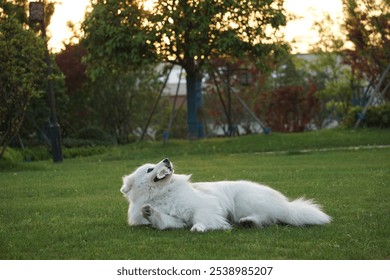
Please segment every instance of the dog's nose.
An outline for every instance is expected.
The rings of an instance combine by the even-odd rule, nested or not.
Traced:
[[[163,161],[164,163],[169,164],[170,162],[171,161],[167,158],[166,157]]]

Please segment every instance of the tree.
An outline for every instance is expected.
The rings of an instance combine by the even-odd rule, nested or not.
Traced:
[[[20,23],[14,17],[0,17],[0,159],[6,148],[15,135],[18,133],[22,125],[27,107],[32,97],[42,95],[42,86],[41,82],[44,76],[44,72],[45,68],[44,63],[44,45],[42,40],[35,35],[33,31],[24,29]]]
[[[66,117],[62,119],[62,132],[69,135],[75,134],[82,128],[88,126],[89,122],[89,117],[92,111],[88,107],[90,96],[85,89],[85,86],[87,82],[86,67],[84,63],[82,63],[82,58],[86,55],[86,51],[81,44],[66,44],[64,49],[60,53],[56,54],[55,60],[58,66],[65,77],[66,93],[69,99],[68,109]]]
[[[280,87],[273,91],[268,97],[268,103],[267,105],[268,109],[266,119],[269,126],[274,130],[288,132],[303,132],[313,120],[314,116],[319,112],[319,103],[314,94],[317,90],[314,84],[312,84],[307,88],[300,86],[292,86],[294,85]]]
[[[316,60],[306,63],[312,80],[319,86],[319,90],[316,95],[323,103],[322,113],[324,117],[323,121],[327,120],[329,121],[335,119],[339,121],[343,119],[348,113],[353,104],[353,93],[351,87],[352,76],[351,69],[342,62],[343,57],[337,53],[318,53]]]
[[[266,114],[264,118],[269,126],[274,130],[278,131],[293,132],[302,132],[311,124],[315,121],[317,115],[320,110],[320,102],[316,97],[317,87],[310,78],[305,76],[305,71],[298,67],[300,60],[288,54],[284,61],[278,65],[273,73],[267,80],[267,86],[268,90],[262,93],[262,101]]]
[[[29,28],[33,30],[38,34],[40,30],[39,24],[30,22],[28,16],[26,12],[29,8],[29,0],[0,0],[0,9],[6,17],[15,19],[18,22],[24,26],[29,26]],[[43,0],[45,13],[44,16],[44,20],[46,27],[50,24],[50,21],[55,9],[56,2],[52,0]]]
[[[316,59],[305,65],[308,73],[317,84],[319,91],[317,95],[323,102],[323,111],[327,117],[331,116],[339,120],[347,116],[353,106],[364,106],[368,99],[367,87],[375,87],[383,71],[388,67],[390,59],[390,25],[390,12],[388,0],[343,0],[344,14],[344,21],[341,25],[341,29],[336,33],[332,27],[337,23],[327,14],[321,22],[316,22],[315,28],[321,38],[311,51],[316,54]],[[388,74],[386,80],[382,85],[381,92],[390,84],[390,78]],[[386,90],[388,95],[390,91]]]
[[[244,134],[256,133],[258,130],[257,124],[248,109],[257,116],[262,115],[261,93],[264,88],[266,78],[268,75],[263,73],[254,63],[238,59],[234,61],[227,59],[217,59],[212,62],[212,68],[217,69],[207,81],[206,85],[205,106],[210,117],[207,124],[212,124],[216,128],[222,129],[224,135],[231,136],[238,135],[241,129],[245,129]],[[237,97],[244,101],[246,107],[239,101]]]
[[[335,120],[339,121],[344,118],[353,104],[353,99],[356,102],[360,101],[363,97],[358,95],[354,96],[351,87],[352,75],[350,67],[346,65],[345,66],[343,53],[336,51],[338,49],[331,48],[329,52],[316,48],[316,52],[311,54],[305,55],[300,58],[298,56],[293,60],[298,70],[302,72],[305,79],[316,85],[317,91],[314,96],[320,101],[321,109],[316,116],[315,121],[317,127],[327,126],[331,122]],[[327,45],[329,46],[331,42],[327,41]]]
[[[13,18],[17,21],[22,24],[28,24],[28,20],[27,15],[25,12],[27,8],[28,2],[28,0],[16,0],[14,1],[0,0],[0,12],[1,10],[5,16],[6,14],[8,18]]]
[[[305,77],[302,68],[296,67],[297,61],[294,57],[287,55],[283,61],[277,65],[271,75],[265,74],[253,65],[249,63],[243,64],[239,62],[230,65],[230,70],[225,69],[223,78],[225,82],[216,79],[215,86],[213,80],[208,89],[208,94],[206,98],[210,115],[216,120],[216,124],[223,128],[225,124],[229,122],[229,96],[223,96],[223,92],[226,86],[227,81],[239,94],[240,99],[244,100],[247,107],[262,121],[273,130],[287,132],[300,132],[306,129],[315,119],[318,114],[320,107],[320,103],[318,99],[315,95],[317,88],[313,82]],[[242,107],[241,103],[232,104],[231,109],[232,115],[231,117],[233,126],[238,124],[248,133],[253,132],[254,118]],[[227,63],[217,64],[221,67]]]
[[[141,68],[134,70],[129,69],[123,72],[109,73],[94,82],[88,82],[87,87],[92,97],[90,100],[89,105],[92,110],[91,115],[93,116],[94,124],[104,129],[114,135],[118,143],[127,143],[129,140],[129,135],[137,131],[138,128],[144,125],[145,116],[139,112],[147,112],[153,102],[153,94],[157,91],[158,79],[153,75],[153,71],[145,66]]]
[[[346,61],[352,68],[354,75],[361,77],[365,77],[374,84],[378,82],[381,75],[389,65],[390,57],[390,0],[343,0],[345,19],[344,27],[346,31],[348,40],[352,43],[353,47],[347,50],[347,57]],[[388,74],[381,90],[382,91],[386,86],[390,84],[390,75]],[[387,91],[383,95],[390,99],[390,87],[387,87]]]
[[[62,119],[63,113],[66,106],[66,96],[63,95],[64,84],[62,75],[54,63],[52,63],[52,74],[42,76],[37,72],[37,82],[35,87],[40,89],[42,94],[36,95],[38,94],[32,95],[26,108],[25,114],[22,127],[20,127],[18,137],[23,141],[27,139],[30,144],[34,137],[38,138],[39,144],[43,140],[48,143],[48,132],[49,101],[46,94],[43,94],[45,90],[49,90],[49,79],[56,94],[56,98],[61,100],[58,105],[60,119]],[[28,16],[29,4],[30,1],[26,0],[14,0],[8,1],[0,0],[0,14],[2,17],[15,20],[24,29],[32,33],[34,33],[37,38],[36,40],[41,40],[43,30],[40,22],[36,22],[30,21]],[[55,2],[50,0],[43,1],[44,9],[44,24],[46,28],[50,23],[51,17],[54,11]],[[49,72],[46,64],[42,64],[44,68],[42,71]],[[43,59],[52,59],[47,52],[47,56]],[[34,53],[30,53],[32,58]],[[23,59],[21,56],[19,59]]]
[[[119,65],[130,64],[135,65],[151,62],[168,62],[182,66],[187,71],[187,113],[188,137],[194,139],[205,136],[202,125],[202,108],[201,81],[204,70],[209,66],[211,60],[221,57],[245,57],[257,62],[263,69],[267,66],[264,62],[286,51],[287,46],[277,42],[276,30],[286,24],[286,16],[283,7],[283,0],[248,1],[200,0],[172,0],[155,2],[153,10],[149,11],[144,8],[143,1],[131,1],[121,0],[109,1],[97,0],[94,4],[84,23],[85,42],[89,53],[87,61],[94,70],[94,74],[101,73],[103,67],[114,68]]]

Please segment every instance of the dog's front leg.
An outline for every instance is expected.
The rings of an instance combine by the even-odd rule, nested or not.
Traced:
[[[144,218],[142,213],[140,210],[138,205],[135,205],[132,203],[129,208],[128,213],[128,221],[129,225],[133,226],[142,225],[147,225],[151,223],[146,219]]]
[[[181,219],[165,214],[161,212],[157,209],[153,207],[149,204],[144,204],[141,209],[143,217],[149,221],[153,227],[160,229],[160,230],[176,228],[182,228],[186,227],[186,225]]]

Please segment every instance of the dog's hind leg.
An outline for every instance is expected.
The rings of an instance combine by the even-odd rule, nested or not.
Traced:
[[[249,216],[240,218],[238,223],[239,223],[240,226],[245,227],[253,227],[262,228],[272,223],[267,217],[258,215],[252,215],[254,216]]]
[[[198,232],[204,232],[212,230],[227,230],[231,229],[231,226],[227,220],[221,215],[215,213],[205,212],[200,211],[194,215],[193,221],[193,225],[191,229],[191,231]]]
[[[182,228],[186,227],[186,225],[183,220],[179,219],[179,218],[168,215],[161,212],[157,209],[153,207],[149,204],[144,204],[141,209],[143,217],[149,221],[153,227],[154,227],[161,230],[168,229],[178,228]]]

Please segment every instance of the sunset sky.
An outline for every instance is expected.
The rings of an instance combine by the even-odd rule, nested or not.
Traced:
[[[286,37],[287,41],[292,42],[293,50],[295,52],[305,53],[310,49],[310,45],[316,42],[317,38],[316,33],[311,28],[314,20],[320,20],[324,12],[330,13],[335,18],[342,18],[342,5],[341,0],[285,0],[285,7],[287,11],[295,14],[301,18],[293,22],[289,22],[286,28]],[[63,45],[62,42],[68,39],[72,36],[71,32],[67,29],[67,22],[70,21],[77,24],[83,20],[86,8],[89,4],[89,0],[60,0],[56,6],[55,12],[52,18],[48,33],[51,38],[49,42],[49,47],[56,52],[60,51]],[[337,26],[335,27],[335,32],[337,32]]]

